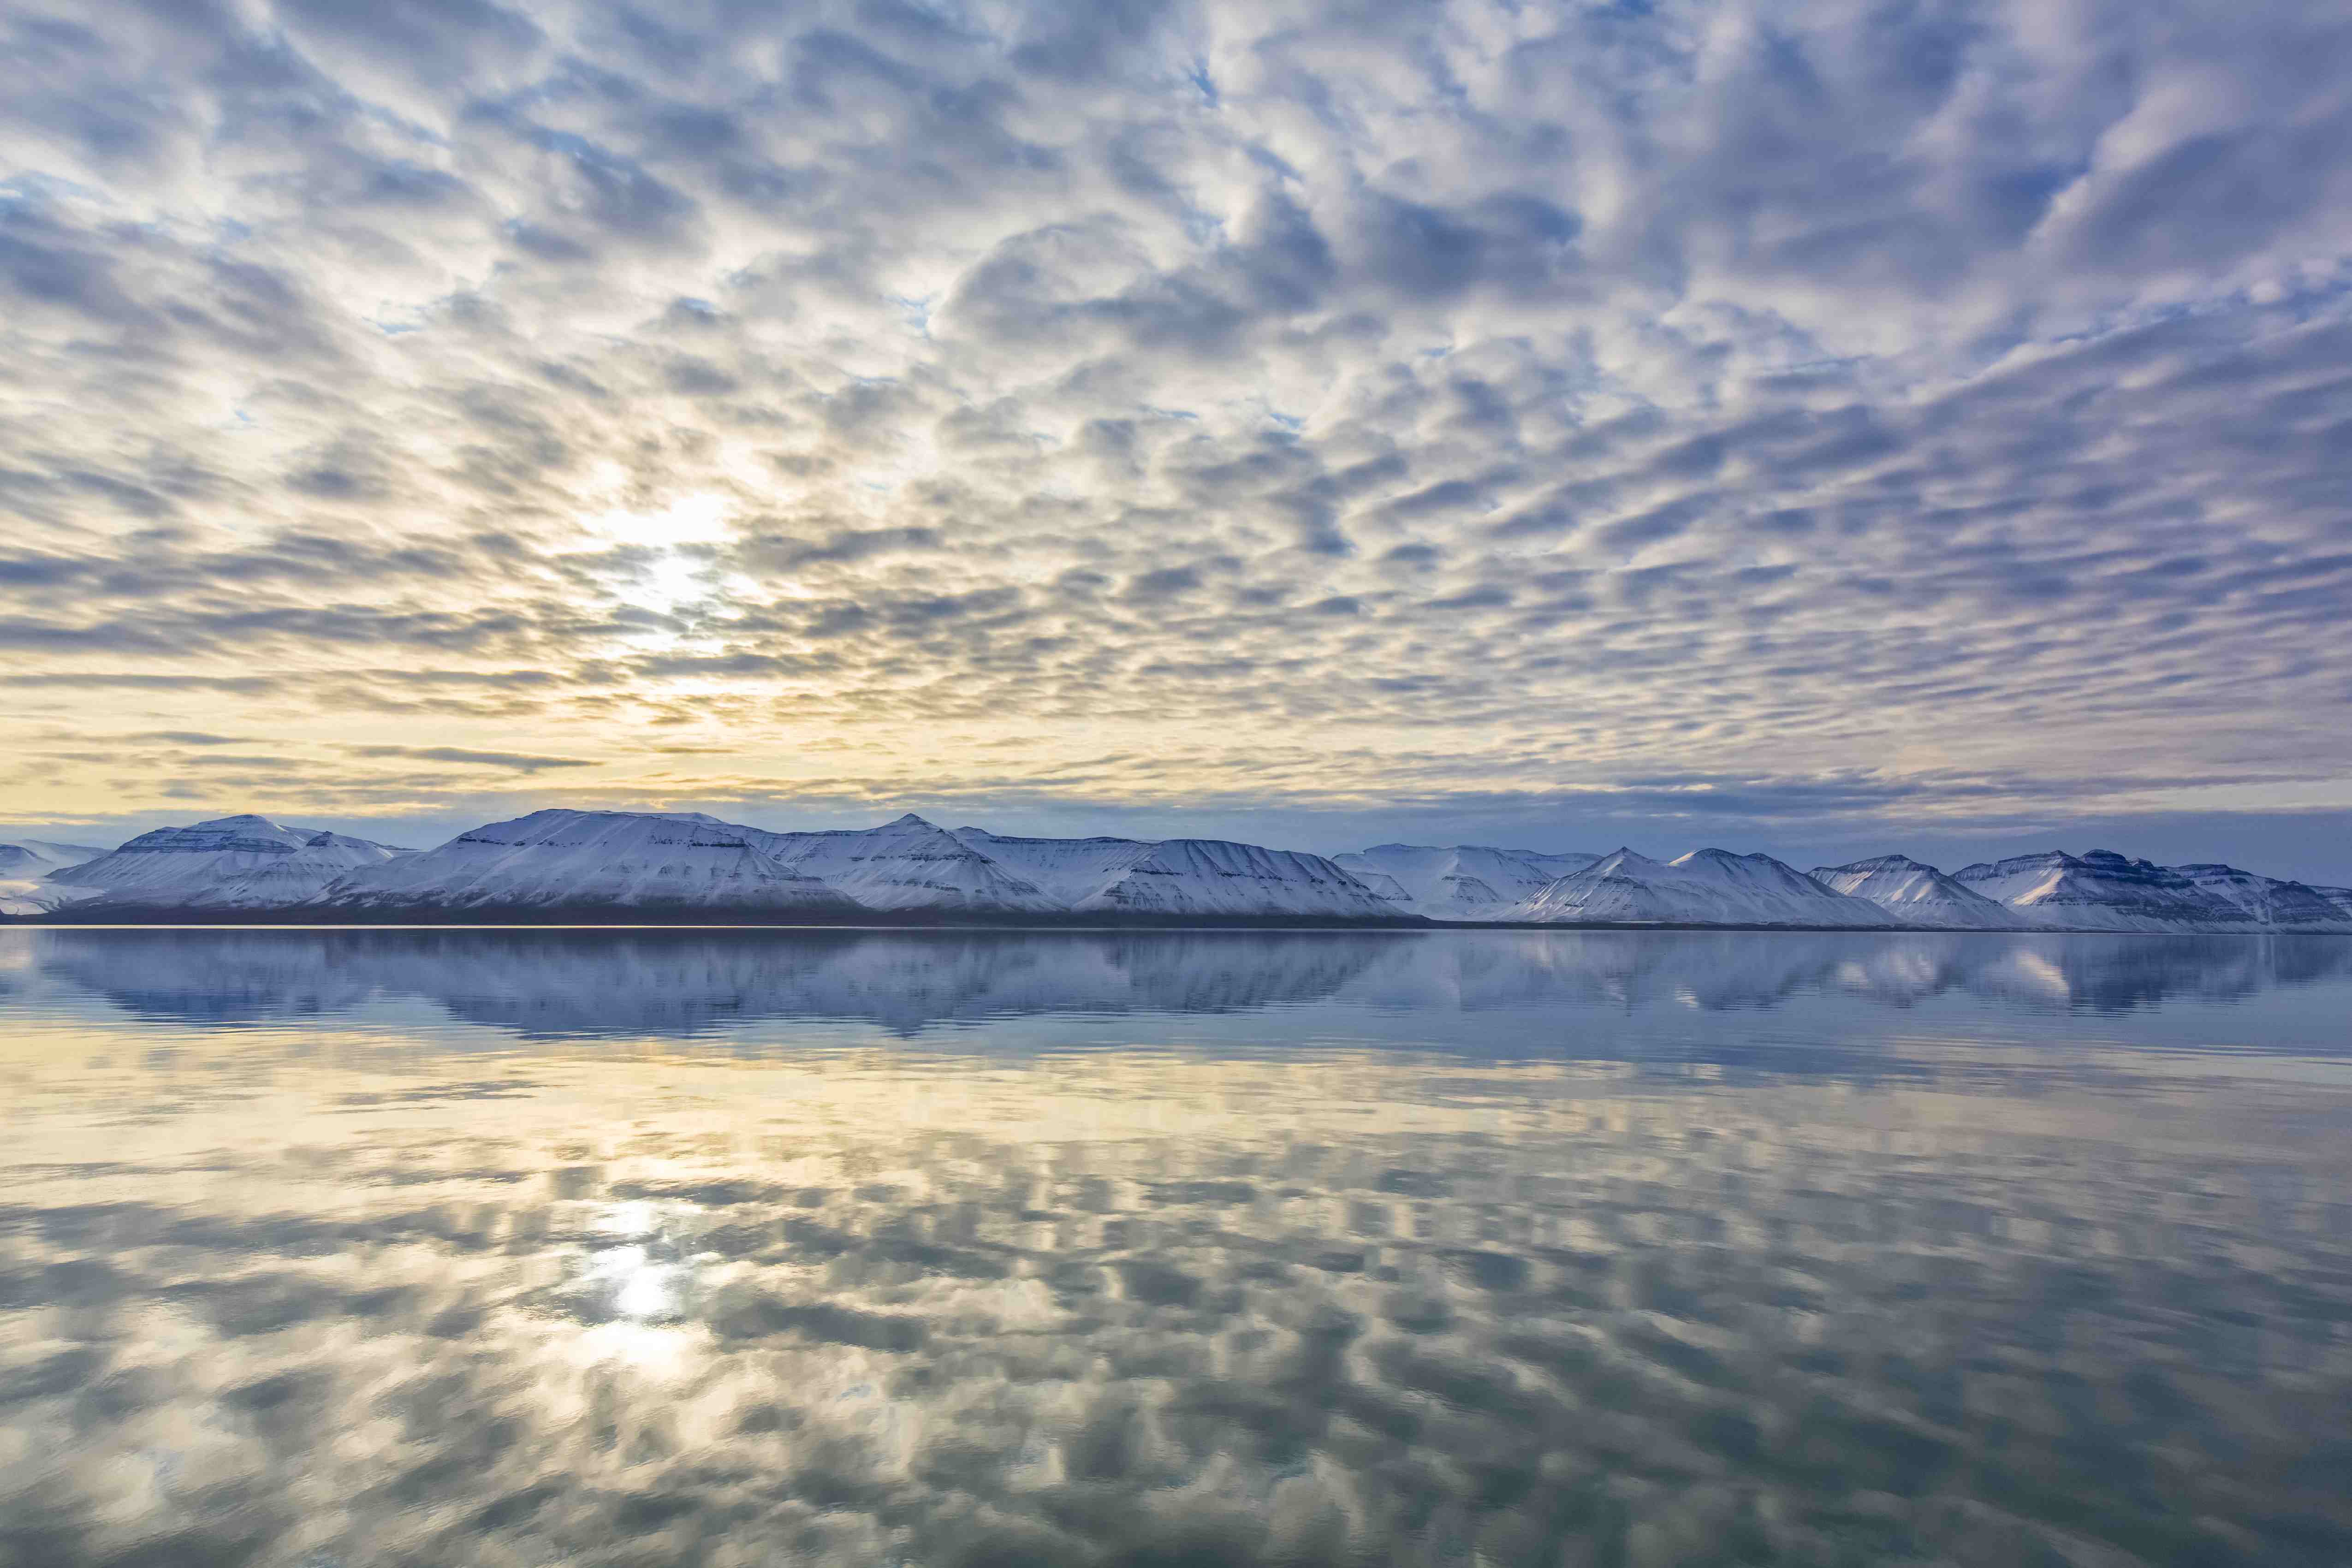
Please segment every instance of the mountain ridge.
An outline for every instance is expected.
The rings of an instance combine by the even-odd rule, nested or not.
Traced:
[[[174,908],[272,908],[303,900],[351,869],[395,858],[406,852],[394,846],[318,829],[289,826],[256,814],[242,814],[138,835],[92,860],[57,868],[43,879],[54,885],[96,889],[96,897],[109,903],[153,904]]]
[[[1591,864],[1599,857],[1587,853],[1550,854],[1467,845],[1443,847],[1391,843],[1332,858],[1335,864],[1360,879],[1377,878],[1395,889],[1381,896],[1409,912],[1433,919],[1467,921],[1507,918],[1508,910],[1538,894],[1559,877]]]
[[[1702,848],[1663,863],[1622,847],[1585,868],[1563,876],[1520,906],[1517,913],[1543,923],[1580,923],[1596,921],[1633,924],[1692,923],[1810,927],[1890,928],[1897,922],[1878,904],[1840,894],[1768,855],[1738,855],[1717,848]]]
[[[1899,916],[1908,916],[1907,924],[1937,929],[1990,929],[2021,928],[2026,922],[2007,907],[1970,889],[1934,867],[1898,854],[1877,857],[1836,867],[1815,867],[1809,875],[1837,892],[1872,901]]]
[[[2078,931],[2352,934],[2352,891],[2265,877],[2213,861],[2168,868],[2107,850],[2045,851],[1968,866],[1954,874],[1897,854],[1802,871],[1770,857],[1707,847],[1661,861],[1625,847],[1609,854],[1386,844],[1331,857],[1213,838],[1024,837],[970,826],[949,831],[911,812],[871,828],[782,832],[726,822],[705,814],[548,808],[474,828],[421,852],[244,813],[141,834],[110,850],[32,839],[0,846],[1,917],[21,920],[272,921],[614,921],[721,919],[730,921],[1539,925],[1981,931]]]

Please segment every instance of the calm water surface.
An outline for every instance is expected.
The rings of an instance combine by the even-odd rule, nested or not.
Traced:
[[[2347,1564],[2352,1537],[2352,940],[1716,934],[901,934],[16,931],[0,947],[0,1564],[49,1565],[1135,1564]]]

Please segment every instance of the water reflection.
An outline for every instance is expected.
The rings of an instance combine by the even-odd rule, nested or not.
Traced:
[[[2343,944],[2190,939],[1675,937],[761,938],[541,933],[69,932],[0,942],[0,1078],[9,1125],[0,1198],[0,1563],[35,1564],[1019,1564],[2340,1563],[2352,1559],[2352,1070],[2324,1051],[2252,1061],[2265,1042],[2324,1045],[2352,1001]],[[1636,1070],[1614,1033],[1696,1018],[1714,1052],[1759,1026],[1841,1042],[1807,1074]],[[1062,1049],[1048,1026],[1066,1014],[1115,1022],[1123,1049]],[[1270,1047],[1244,1055],[1191,1043],[1214,1019]]]
[[[766,1019],[858,1019],[909,1034],[943,1024],[1050,1014],[1223,1014],[1318,1001],[1415,1011],[1679,1005],[1705,1010],[1769,1008],[1802,995],[1843,995],[1907,1006],[1951,993],[2042,1006],[2114,1013],[2188,998],[2219,1000],[2352,975],[2352,943],[2333,938],[2155,937],[1724,932],[1145,933],[55,930],[0,933],[0,946],[18,949],[15,973],[68,983],[143,1017],[220,1024],[331,1016],[390,996],[429,999],[458,1020],[543,1037],[691,1034]]]

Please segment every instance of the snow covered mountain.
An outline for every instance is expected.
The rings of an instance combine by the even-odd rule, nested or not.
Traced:
[[[910,813],[881,826],[865,830],[779,833],[746,828],[738,830],[794,872],[817,879],[866,908],[878,910],[929,909],[999,913],[1060,912],[1066,905],[929,821]]]
[[[60,869],[102,858],[108,852],[100,847],[64,844],[31,839],[21,839],[0,844],[0,878],[17,879],[46,877]]]
[[[1834,867],[1814,868],[1809,876],[1832,890],[1879,905],[1905,925],[1967,930],[2012,930],[2026,924],[2021,916],[1932,867],[1900,855],[1890,855]]]
[[[371,842],[322,833],[291,854],[268,860],[186,894],[180,907],[225,910],[264,910],[308,901],[348,872],[389,862],[406,855]]]
[[[1148,841],[1106,837],[1062,839],[1002,836],[974,826],[952,829],[952,837],[970,849],[1038,888],[1063,909],[1073,909],[1116,880],[1151,846]]]
[[[0,844],[0,917],[155,916],[163,911],[633,909],[854,918],[859,913],[933,910],[963,915],[1410,921],[2104,931],[2352,933],[2352,889],[2311,887],[2210,862],[2168,868],[2109,852],[2027,854],[1948,874],[1895,854],[1801,873],[1769,857],[1705,848],[1663,863],[1624,848],[1604,858],[1462,846],[1384,845],[1334,858],[1215,839],[1024,838],[970,826],[949,832],[913,814],[867,830],[785,833],[730,824],[705,815],[549,809],[474,829],[424,854],[244,814],[143,834],[110,851],[39,840]]]
[[[1714,847],[1694,851],[1663,863],[1622,847],[1591,865],[1562,877],[1516,908],[1508,918],[1544,922],[1618,922],[1844,927],[1895,926],[1895,918],[1875,903],[1837,892],[1780,861],[1760,854],[1742,856]]]
[[[98,890],[49,880],[57,871],[105,856],[103,848],[22,839],[0,845],[0,916],[22,917],[44,914],[64,905],[95,897]]]
[[[1396,911],[1331,861],[1319,856],[1219,840],[1180,838],[1142,846],[1144,853],[1119,869],[1117,879],[1071,907],[1078,912],[1118,911],[1160,915],[1299,916],[1362,919],[1393,919]]]
[[[661,910],[856,911],[856,903],[823,881],[784,865],[752,839],[753,833],[698,814],[677,816],[550,809],[473,829],[434,849],[354,870],[313,894],[318,906],[347,909],[522,910],[607,907]]]
[[[1407,912],[1438,920],[1472,921],[1507,919],[1511,909],[1539,893],[1559,878],[1593,864],[1601,857],[1586,853],[1544,854],[1477,846],[1433,847],[1389,844],[1335,858],[1336,864],[1370,887],[1377,877],[1402,894],[1379,894]]]
[[[474,829],[426,853],[402,852],[362,840],[287,827],[258,816],[227,817],[143,835],[74,870],[77,887],[27,879],[0,885],[0,914],[40,915],[69,902],[146,910],[551,910],[575,908],[791,912],[836,918],[862,911],[939,910],[996,915],[1094,913],[1159,916],[1396,918],[1396,910],[1323,858],[1211,840],[1013,840],[971,829],[968,841],[912,815],[866,831],[780,833],[721,822],[707,816],[549,809]]]
[[[2352,931],[2352,907],[2341,908],[2322,890],[2299,882],[2269,878],[2222,864],[2197,863],[2171,868],[2200,890],[2236,906],[2258,927],[2272,931],[2324,932]]]
[[[352,868],[383,863],[405,853],[394,847],[348,836],[284,826],[256,815],[241,815],[142,834],[94,859],[51,872],[49,882],[95,889],[94,901],[112,905],[172,909],[272,907],[301,901]]]
[[[1979,894],[2003,903],[2033,925],[2061,929],[2157,931],[2227,931],[2262,929],[2242,907],[2200,886],[2181,872],[2105,850],[2095,850],[2079,857],[2057,850],[1972,865],[1956,873],[1955,879]]]
[[[1056,839],[1011,837],[967,826],[955,831],[955,838],[1027,879],[1075,913],[1119,912],[1171,916],[1284,916],[1385,919],[1398,915],[1397,907],[1329,859],[1314,855],[1212,839],[1132,840],[1117,838]]]

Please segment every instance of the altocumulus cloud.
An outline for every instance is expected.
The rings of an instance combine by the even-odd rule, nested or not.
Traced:
[[[1101,806],[1462,807],[1515,821],[1547,802],[1691,798],[1735,777],[1755,819],[1962,820],[2347,805],[2352,689],[2332,647],[2352,587],[2352,18],[2320,4],[1278,5],[629,6],[21,4],[0,6],[19,85],[0,109],[0,677],[15,688],[1,782],[19,819],[156,809],[186,791],[42,737],[99,707],[122,731],[266,734],[333,754],[236,777],[249,805],[334,799],[428,814],[458,798],[431,763],[572,773],[609,800],[958,798],[1116,755],[1073,787]]]

